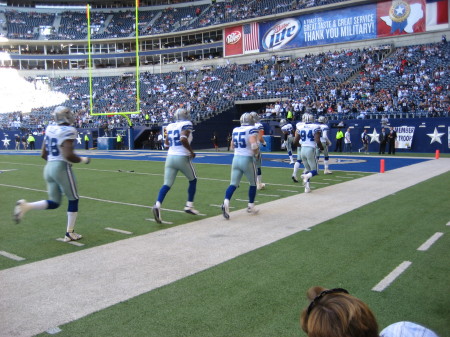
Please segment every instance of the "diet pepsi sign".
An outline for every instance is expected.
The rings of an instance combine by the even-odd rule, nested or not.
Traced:
[[[262,46],[265,50],[269,50],[271,51],[280,49],[294,39],[300,30],[300,23],[295,19],[290,18],[279,21],[268,30],[265,34],[262,40]]]

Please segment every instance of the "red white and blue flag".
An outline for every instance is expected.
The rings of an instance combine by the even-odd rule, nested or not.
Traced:
[[[259,48],[260,44],[259,39],[259,30],[258,23],[251,23],[243,26],[244,44],[244,54],[259,52]]]
[[[427,0],[426,5],[426,31],[430,31],[434,30],[445,29],[449,27],[448,0]]]

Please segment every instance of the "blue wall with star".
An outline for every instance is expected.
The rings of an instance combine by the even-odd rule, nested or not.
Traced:
[[[397,149],[396,152],[431,153],[435,153],[436,149],[443,153],[450,153],[449,144],[449,138],[450,118],[424,118],[402,119],[392,119],[387,126],[400,127],[414,127],[413,139],[408,149]],[[350,127],[353,150],[357,152],[358,148],[362,146],[360,136],[364,129],[368,129],[368,133],[370,137],[369,153],[378,153],[379,147],[377,136],[381,131],[381,123],[379,119],[370,119],[358,120],[350,120],[340,121],[332,120],[328,123],[330,127],[330,138],[333,143],[329,149],[333,152],[335,144],[335,135],[338,130],[337,123],[343,123],[342,130],[345,134],[346,129]],[[0,150],[15,150],[15,139],[16,135],[22,136],[24,134],[18,130],[0,130]],[[88,133],[90,139],[89,144],[89,148],[96,147],[96,136],[103,136],[103,130],[95,129],[78,129],[79,134],[79,138],[76,142],[76,149],[85,149],[84,134]],[[280,135],[278,123],[277,122],[266,123],[266,134]],[[41,149],[44,136],[41,132],[34,135],[36,140],[35,149]],[[193,146],[196,149],[200,149],[195,144],[196,139],[194,139]],[[199,123],[195,128],[198,129],[203,126]],[[224,134],[232,130],[222,130]],[[21,144],[20,149],[24,150]],[[273,152],[279,149],[272,149]]]

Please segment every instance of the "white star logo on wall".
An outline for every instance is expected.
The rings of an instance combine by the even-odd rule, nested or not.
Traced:
[[[439,133],[436,127],[435,126],[434,133],[428,134],[427,134],[431,139],[430,145],[431,144],[435,142],[440,142],[438,143],[442,144],[441,137],[446,133]]]
[[[371,137],[371,139],[370,143],[377,142],[379,143],[379,135],[376,130],[375,127],[372,134],[368,134],[369,137]]]
[[[10,143],[10,139],[7,139],[6,135],[5,138],[1,141],[3,141],[3,145],[5,148],[9,148],[8,147]]]
[[[77,144],[81,144],[81,138],[79,134],[76,139],[77,139]]]

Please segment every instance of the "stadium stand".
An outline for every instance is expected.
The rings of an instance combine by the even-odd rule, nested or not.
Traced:
[[[162,10],[149,7],[142,7],[139,11],[139,34],[144,35],[152,35],[173,32],[178,32],[217,25],[249,19],[288,12],[297,9],[301,9],[346,1],[330,0],[317,1],[267,0],[235,0],[221,2],[183,7],[168,7]],[[7,31],[8,37],[12,39],[24,39],[37,40],[39,36],[39,26],[52,26],[55,32],[46,36],[46,40],[81,40],[87,38],[87,19],[84,11],[66,11],[58,15],[54,13],[38,13],[30,11],[20,11],[7,9],[0,11],[5,13],[8,22]],[[134,36],[135,14],[134,10],[126,9],[112,12],[98,11],[94,9],[91,12],[91,21],[96,30],[93,34],[92,39],[118,38]],[[148,24],[152,18],[157,19],[150,25]]]
[[[388,118],[405,117],[448,117],[450,104],[449,93],[449,66],[441,61],[450,57],[450,48],[448,44],[436,43],[425,45],[395,48],[388,46],[370,50],[346,50],[312,55],[281,62],[275,58],[261,60],[248,64],[230,64],[216,67],[210,66],[202,70],[153,74],[146,72],[140,73],[141,93],[141,114],[131,115],[134,125],[146,125],[145,114],[149,115],[151,124],[160,125],[168,122],[177,106],[183,104],[191,109],[194,121],[198,123],[231,108],[236,100],[253,100],[266,102],[270,99],[277,99],[279,107],[275,110],[276,103],[268,104],[266,111],[261,111],[267,119],[284,119],[289,108],[295,112],[295,118],[299,119],[304,109],[311,108],[316,115],[328,114],[330,119],[379,118],[386,113]],[[93,78],[94,98],[94,111],[100,113],[116,113],[136,110],[135,79],[131,76],[97,77]],[[67,94],[69,98],[66,103],[76,112],[78,127],[99,127],[126,126],[126,120],[120,116],[113,118],[90,116],[87,111],[87,99],[89,94],[88,79],[84,77],[50,78],[50,86],[53,90]],[[35,109],[21,121],[21,127],[42,129],[53,107]],[[20,115],[17,111],[1,116],[1,127],[8,129],[16,127]],[[408,98],[407,107],[402,104]]]

